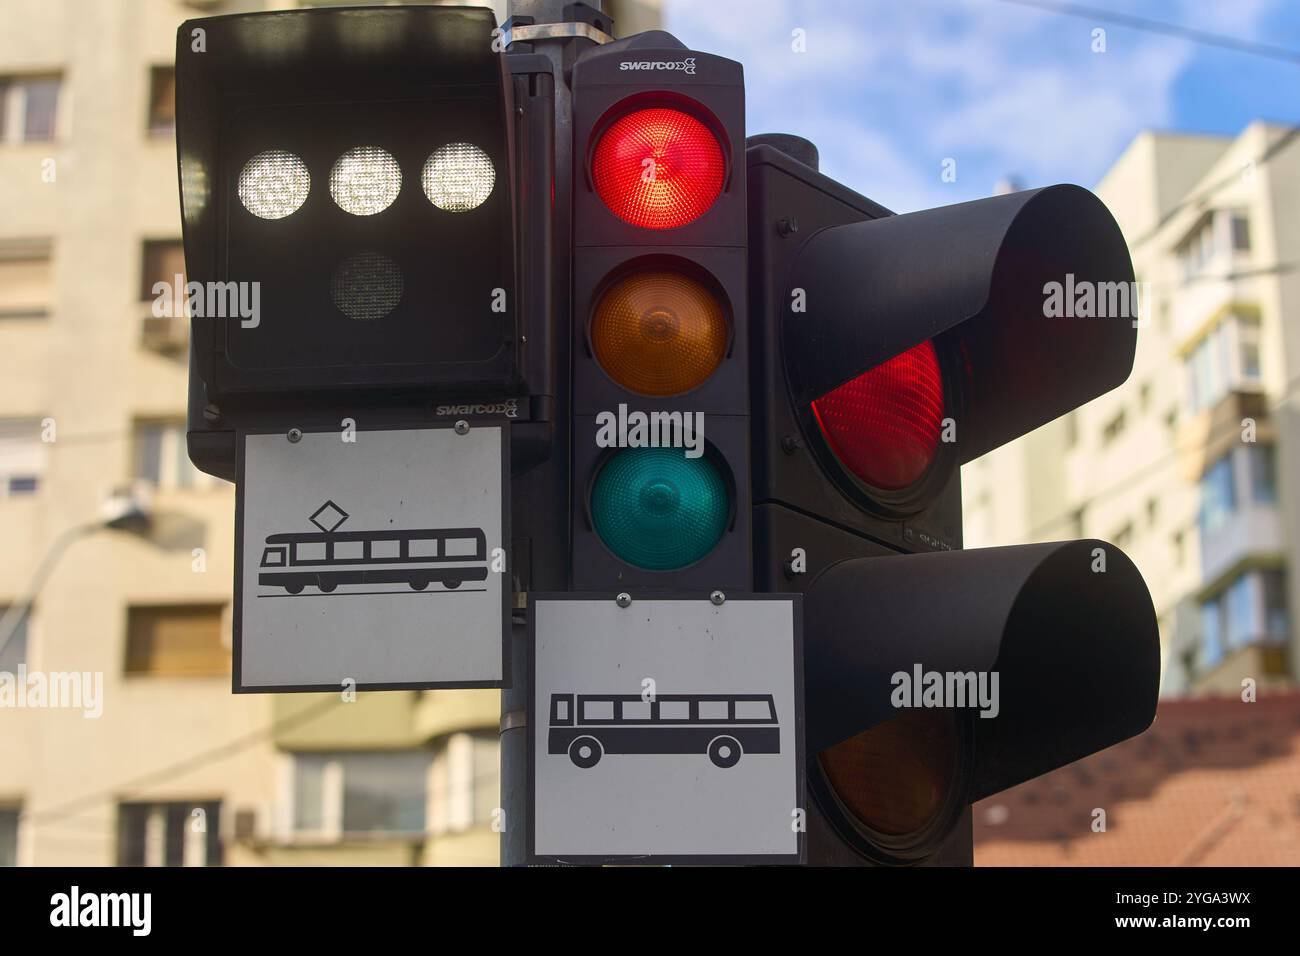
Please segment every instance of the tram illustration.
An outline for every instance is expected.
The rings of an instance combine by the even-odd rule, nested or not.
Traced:
[[[268,534],[259,567],[258,584],[281,588],[293,596],[312,586],[327,594],[342,585],[406,584],[414,591],[423,591],[435,582],[454,590],[467,581],[484,581],[488,573],[485,533],[479,528],[440,529],[368,531],[333,531]]]
[[[737,765],[743,754],[780,754],[780,729],[772,695],[686,694],[661,694],[648,701],[637,695],[552,694],[550,701],[548,755],[567,755],[578,768],[588,769],[595,766],[605,754],[705,754],[715,766],[724,769]]]

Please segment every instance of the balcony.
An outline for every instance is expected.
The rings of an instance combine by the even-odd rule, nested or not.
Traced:
[[[1277,429],[1269,414],[1267,398],[1263,392],[1238,388],[1230,391],[1212,407],[1184,417],[1179,423],[1176,438],[1181,473],[1186,481],[1193,483],[1198,482],[1213,463],[1243,442],[1243,419],[1249,418],[1256,421],[1255,442],[1268,443],[1275,441]]]
[[[1193,343],[1226,314],[1242,308],[1258,315],[1258,304],[1264,291],[1259,276],[1251,274],[1245,255],[1238,253],[1224,258],[1231,260],[1224,264],[1213,264],[1203,273],[1185,280],[1173,294],[1171,304],[1174,322],[1172,331],[1175,341],[1189,345]]]
[[[328,695],[287,694],[274,696],[274,709],[277,726],[288,722],[289,726],[276,734],[275,744],[279,749],[295,751],[336,751],[414,748],[453,732],[497,727],[500,716],[498,691],[486,690],[358,693],[353,704],[342,701],[341,689],[332,707],[323,703]],[[307,718],[306,712],[321,708],[314,717]],[[293,719],[303,716],[302,723]]]
[[[1191,689],[1196,694],[1211,694],[1240,695],[1242,691],[1242,682],[1246,677],[1255,680],[1257,689],[1261,691],[1273,688],[1281,689],[1290,687],[1288,675],[1288,659],[1286,645],[1274,641],[1255,642],[1235,649],[1213,667],[1193,679]]]
[[[1203,580],[1209,582],[1222,580],[1234,569],[1254,556],[1279,554],[1286,548],[1280,514],[1276,505],[1245,503],[1237,508],[1229,519],[1213,531],[1203,532],[1201,536],[1201,563]]]

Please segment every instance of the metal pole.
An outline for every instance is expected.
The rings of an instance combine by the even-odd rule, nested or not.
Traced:
[[[578,43],[590,43],[570,36],[530,40],[533,50],[551,60],[554,68],[555,149],[554,166],[554,307],[557,311],[555,440],[550,461],[515,479],[512,497],[512,526],[517,534],[531,532],[530,587],[535,590],[564,590],[568,587],[569,538],[571,533],[569,500],[570,420],[569,416],[571,317],[570,293],[571,255],[572,111],[566,72]],[[511,627],[511,686],[501,692],[500,766],[501,807],[504,812],[504,829],[501,835],[500,858],[501,866],[522,866],[526,858],[526,831],[531,795],[528,791],[528,732],[526,713],[529,683],[527,629],[518,613]],[[537,24],[566,22],[564,10],[573,0],[508,0],[507,17],[529,17]],[[600,0],[588,0],[588,5],[600,11]],[[547,502],[554,507],[538,509],[539,502]]]

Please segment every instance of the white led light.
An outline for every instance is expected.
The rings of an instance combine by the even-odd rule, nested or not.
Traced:
[[[310,177],[305,163],[297,155],[281,150],[267,150],[254,156],[245,164],[238,179],[237,190],[240,201],[248,211],[259,218],[272,220],[287,217],[302,206],[310,191]]]
[[[401,171],[396,159],[384,149],[374,146],[359,146],[348,150],[335,163],[330,175],[330,192],[337,205],[346,212],[359,216],[372,215],[383,211],[395,200],[401,189]]]
[[[489,157],[481,148],[468,143],[452,143],[441,146],[432,153],[424,165],[422,173],[422,186],[427,197],[436,207],[445,211],[458,212],[471,210],[482,204],[491,192],[495,181],[495,170]]]

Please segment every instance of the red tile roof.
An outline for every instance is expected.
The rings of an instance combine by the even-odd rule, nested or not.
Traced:
[[[1234,697],[1168,700],[1160,704],[1155,724],[1143,735],[978,803],[974,809],[975,864],[1026,866],[1300,866],[1300,693],[1284,693],[1245,703]],[[1093,832],[1094,808],[1105,809],[1105,832]]]

